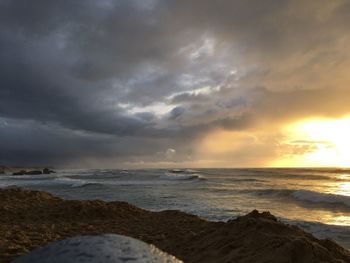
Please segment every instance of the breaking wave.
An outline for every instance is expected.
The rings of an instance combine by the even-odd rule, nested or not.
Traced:
[[[350,207],[350,196],[340,195],[327,193],[323,193],[307,190],[298,190],[294,192],[293,192],[292,196],[297,199],[302,201],[306,201],[314,203],[320,203],[339,204],[344,205],[348,207]]]
[[[79,179],[74,179],[66,177],[58,177],[60,178],[55,178],[54,180],[56,183],[67,184],[71,186],[72,187],[79,187],[84,186],[92,183],[87,180]]]
[[[272,198],[277,198],[281,199],[286,198],[291,198],[294,200],[308,203],[321,204],[319,205],[325,204],[328,208],[330,204],[343,206],[344,207],[350,208],[350,196],[342,195],[327,193],[323,193],[315,191],[307,190],[283,189],[264,189],[262,190],[257,190],[253,191],[249,190],[241,190],[244,192],[254,194],[260,196],[264,196]]]
[[[199,174],[193,173],[185,174],[187,173],[166,173],[163,175],[159,176],[160,179],[171,180],[199,180],[204,180],[205,178]]]

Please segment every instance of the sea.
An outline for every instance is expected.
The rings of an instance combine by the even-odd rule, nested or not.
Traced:
[[[107,201],[125,201],[142,208],[154,211],[169,210],[179,210],[193,214],[212,221],[226,221],[248,213],[255,209],[262,211],[269,211],[280,220],[286,223],[296,225],[319,238],[330,238],[350,250],[350,169],[327,168],[271,169],[252,169],[176,169],[172,170],[164,169],[124,170],[96,169],[84,169],[58,170],[56,174],[44,175],[0,175],[0,187],[18,186],[30,189],[46,191],[66,199],[99,199]]]

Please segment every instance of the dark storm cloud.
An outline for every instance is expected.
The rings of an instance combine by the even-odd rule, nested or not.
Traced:
[[[0,125],[1,152],[0,162],[31,163],[38,159],[48,163],[63,164],[84,159],[132,161],[161,161],[165,158],[167,149],[176,149],[173,161],[181,161],[192,153],[191,145],[208,132],[216,129],[239,130],[251,127],[262,119],[280,121],[310,115],[341,115],[347,111],[344,83],[349,80],[345,70],[349,64],[349,58],[345,51],[349,40],[344,33],[348,31],[350,4],[346,1],[313,1],[309,3],[286,0],[211,1],[207,0],[175,1],[158,1],[154,0],[48,1],[0,0],[0,117],[7,121]]]
[[[75,77],[77,65],[82,65],[81,58],[86,59],[86,56],[79,56],[70,45],[77,45],[85,49],[84,40],[79,41],[71,38],[77,38],[74,31],[76,27],[93,25],[95,21],[88,21],[88,17],[94,19],[94,13],[90,14],[89,4],[74,5],[64,2],[53,6],[46,4],[31,5],[27,8],[23,2],[11,1],[2,9],[9,19],[7,27],[1,33],[1,59],[0,68],[2,73],[0,113],[6,117],[29,119],[40,121],[54,121],[65,127],[90,131],[110,133],[118,135],[131,134],[149,125],[136,116],[128,116],[115,104],[121,95],[113,90],[113,83],[107,78],[100,81],[96,81],[96,76],[91,75],[87,81],[85,77]],[[104,67],[98,65],[99,60],[104,59],[100,57],[90,62],[98,68],[91,70],[96,73],[100,70],[105,72]],[[72,13],[72,7],[84,14],[77,17]],[[107,49],[105,57],[115,54]],[[118,58],[113,58],[119,63],[124,64]],[[60,17],[60,13],[66,14]],[[91,78],[95,78],[92,82]]]
[[[100,134],[93,134],[65,129],[55,125],[51,125],[43,124],[31,121],[21,121],[1,118],[0,121],[0,158],[1,162],[11,165],[39,165],[37,166],[56,165],[58,166],[67,165],[75,167],[83,166],[114,167],[120,163],[131,162],[155,162],[166,158],[165,150],[169,148],[173,145],[173,141],[166,138],[148,138],[126,137],[118,137]],[[186,145],[189,141],[185,138],[182,142],[179,142],[177,146],[182,148],[179,153],[185,154],[192,152]]]
[[[181,115],[186,111],[185,108],[181,107],[175,107],[175,108],[171,110],[169,118],[172,120],[175,119]]]

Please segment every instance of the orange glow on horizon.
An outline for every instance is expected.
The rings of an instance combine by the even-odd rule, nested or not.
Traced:
[[[286,139],[282,143],[284,146],[288,145],[297,149],[304,149],[304,152],[284,154],[282,154],[281,158],[273,162],[271,166],[290,167],[317,167],[321,166],[344,167],[350,167],[350,116],[338,119],[325,119],[321,118],[313,119],[308,119],[291,124],[284,128],[282,132],[286,135]]]
[[[350,167],[350,116],[336,119],[324,118],[311,118],[305,119],[278,127],[274,127],[266,123],[253,129],[240,131],[216,130],[202,138],[198,145],[194,161],[197,161],[197,165],[219,167]]]

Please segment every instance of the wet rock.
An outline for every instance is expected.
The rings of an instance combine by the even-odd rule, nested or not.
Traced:
[[[25,175],[26,173],[26,171],[25,170],[21,170],[17,172],[12,173],[14,174],[12,175]]]
[[[29,171],[25,172],[25,175],[38,175],[44,173],[42,171],[38,170],[32,170],[34,171]]]
[[[36,250],[25,256],[16,259],[13,263],[73,263],[77,262],[86,263],[96,263],[100,262],[109,263],[121,263],[125,262],[144,263],[178,263],[183,262],[164,252],[152,245],[147,244],[139,240],[121,235],[107,234],[108,235],[90,236],[80,236],[67,239],[52,243],[42,248]]]
[[[42,171],[43,174],[48,174],[55,173],[55,171],[51,170],[48,168],[44,168]]]

